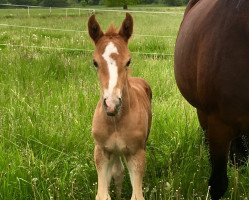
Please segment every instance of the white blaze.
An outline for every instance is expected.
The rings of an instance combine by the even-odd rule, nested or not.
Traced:
[[[118,68],[116,62],[111,56],[111,54],[115,53],[118,54],[118,51],[115,45],[111,42],[109,42],[109,43],[106,47],[104,53],[103,52],[102,56],[107,63],[109,74],[109,83],[108,88],[103,92],[105,93],[104,96],[106,97],[111,95],[115,86],[116,86],[118,78]]]

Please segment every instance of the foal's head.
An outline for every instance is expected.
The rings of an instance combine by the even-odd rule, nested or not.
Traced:
[[[103,100],[103,104],[107,115],[111,116],[115,116],[118,112],[121,106],[122,102],[122,95],[123,89],[126,85],[127,79],[127,68],[129,65],[131,60],[129,51],[128,46],[128,40],[132,34],[133,28],[133,20],[130,14],[127,13],[122,25],[118,31],[111,25],[106,33],[103,33],[93,14],[89,19],[88,24],[88,29],[90,37],[92,38],[95,44],[95,49],[93,57],[93,62],[97,69],[101,87]]]

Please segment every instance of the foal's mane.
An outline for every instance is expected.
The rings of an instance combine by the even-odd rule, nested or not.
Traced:
[[[107,36],[111,36],[109,37],[116,36],[118,35],[118,31],[116,27],[112,24],[108,27],[108,28],[105,34]]]

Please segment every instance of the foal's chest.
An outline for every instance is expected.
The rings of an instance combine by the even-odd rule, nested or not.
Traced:
[[[138,147],[139,149],[140,144],[144,142],[140,140],[143,138],[141,137],[137,137],[138,133],[137,135],[136,132],[124,131],[115,131],[110,133],[106,132],[99,133],[95,132],[95,134],[93,131],[93,135],[95,139],[95,142],[99,145],[106,151],[110,153],[125,154],[129,154],[135,152]],[[101,136],[99,135],[100,133],[101,135]]]
[[[129,142],[123,133],[119,132],[112,132],[114,133],[110,134],[108,138],[106,138],[106,141],[102,144],[104,148],[106,151],[122,153],[127,153],[131,147],[130,148]]]
[[[137,149],[145,148],[146,138],[147,140],[148,122],[148,116],[146,112],[133,112],[129,115],[123,116],[122,120],[118,120],[110,118],[106,121],[105,113],[100,112],[100,115],[97,111],[93,119],[93,125],[92,132],[96,145],[98,145],[106,151],[111,153],[126,154],[132,154],[137,151]]]

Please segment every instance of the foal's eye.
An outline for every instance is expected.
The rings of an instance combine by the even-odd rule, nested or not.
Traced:
[[[97,68],[98,67],[98,63],[94,60],[93,61],[93,65]]]
[[[131,61],[131,59],[128,59],[130,60],[126,63],[126,67],[128,67],[130,65]]]

